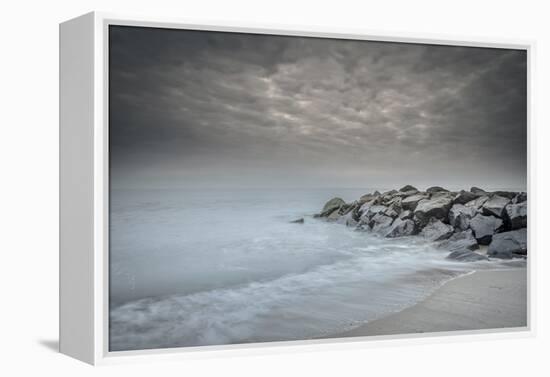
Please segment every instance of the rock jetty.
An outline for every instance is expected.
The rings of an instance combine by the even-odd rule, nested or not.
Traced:
[[[324,206],[320,213],[313,217],[352,227],[359,231],[372,232],[383,237],[392,238],[411,236],[418,236],[435,243],[438,248],[449,251],[448,258],[459,261],[474,261],[492,258],[508,259],[513,258],[525,258],[527,254],[527,194],[523,192],[507,192],[503,191],[489,192],[473,186],[469,191],[462,190],[453,192],[435,185],[422,192],[409,184],[398,190],[366,194],[352,203],[346,203],[342,198],[332,198]],[[480,252],[480,245],[487,246],[487,252]]]

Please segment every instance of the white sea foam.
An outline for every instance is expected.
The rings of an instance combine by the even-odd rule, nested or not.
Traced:
[[[310,190],[166,191],[131,191],[113,191],[111,198],[110,299],[110,350],[122,350],[300,339],[323,336],[382,316],[418,302],[446,280],[477,268],[485,268],[487,263],[468,264],[454,263],[445,260],[446,253],[438,250],[416,237],[388,240],[307,217],[304,224],[290,224],[288,221],[317,212],[327,199],[338,194],[350,201],[371,190]]]

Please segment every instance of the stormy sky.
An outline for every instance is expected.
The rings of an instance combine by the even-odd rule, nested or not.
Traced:
[[[526,188],[526,52],[520,50],[477,48],[295,37],[112,26],[110,30],[110,71],[109,107],[111,182],[113,188],[336,187],[374,187],[393,188],[407,183],[419,186],[442,185],[452,188],[468,188],[473,185],[489,188]]]

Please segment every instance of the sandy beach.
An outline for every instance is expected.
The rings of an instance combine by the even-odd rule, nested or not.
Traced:
[[[381,335],[421,333],[461,330],[472,330],[517,327],[523,327],[527,325],[527,282],[526,267],[508,270],[479,271],[449,281],[423,301],[402,311],[374,321],[354,329],[334,335],[333,337],[347,337]]]

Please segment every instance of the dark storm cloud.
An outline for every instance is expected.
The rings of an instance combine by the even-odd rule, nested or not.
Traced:
[[[292,186],[313,185],[336,186],[388,186],[405,183],[465,186],[476,184],[497,187],[523,187],[526,180],[526,55],[524,51],[512,50],[339,40],[123,27],[112,27],[110,33],[110,123],[112,180],[115,185],[175,186],[274,185]]]

